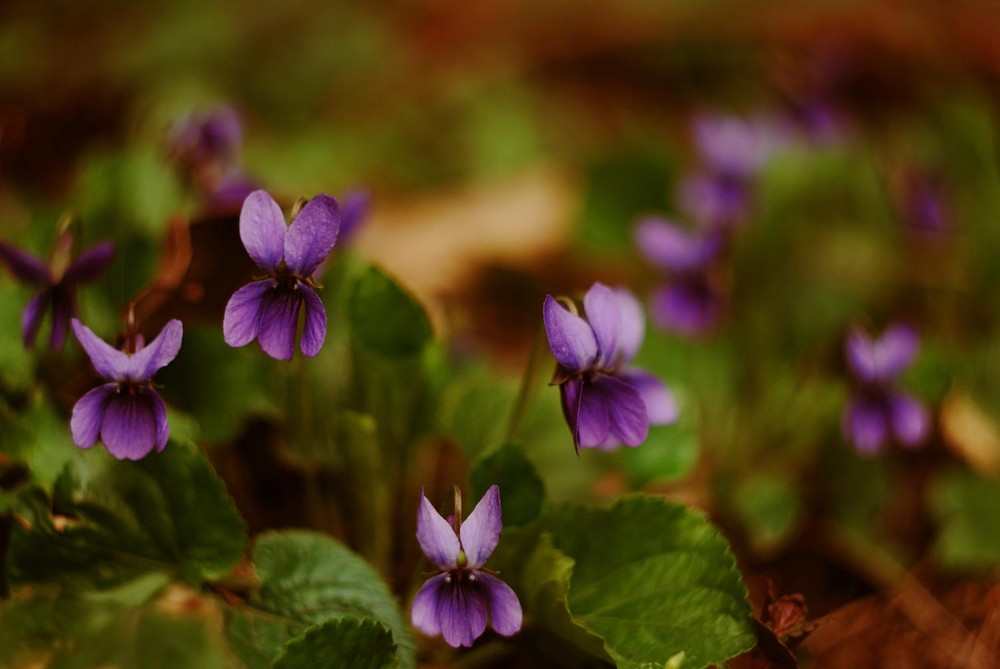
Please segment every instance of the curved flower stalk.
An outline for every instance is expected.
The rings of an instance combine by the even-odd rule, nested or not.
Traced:
[[[712,277],[714,266],[721,254],[724,237],[717,231],[690,231],[667,219],[659,217],[649,217],[636,224],[635,239],[638,249],[652,264],[665,271],[668,277],[667,282],[653,293],[650,303],[650,312],[657,326],[687,336],[698,336],[714,328],[721,314],[724,298]]]
[[[575,449],[590,447],[612,450],[622,445],[637,446],[645,442],[650,425],[670,424],[676,420],[678,411],[673,395],[661,381],[647,372],[629,367],[629,363],[641,346],[645,329],[645,318],[641,304],[628,290],[614,289],[596,282],[585,295],[584,304],[587,321],[561,305],[550,294],[545,298],[543,316],[549,346],[558,364],[554,382],[560,385],[563,412],[572,433]]]
[[[76,290],[78,285],[97,281],[109,265],[115,256],[115,245],[108,241],[99,243],[86,249],[75,258],[71,257],[74,238],[69,228],[69,219],[65,219],[53,245],[50,260],[46,263],[32,254],[0,241],[0,258],[17,280],[41,289],[30,300],[24,310],[22,318],[23,341],[26,348],[32,349],[46,311],[51,309],[52,317],[49,347],[54,352],[64,345],[71,319],[76,315]]]
[[[858,451],[865,454],[879,453],[889,440],[894,440],[906,447],[920,446],[928,436],[930,421],[928,413],[922,402],[898,388],[898,378],[913,361],[919,348],[919,337],[913,329],[904,325],[895,325],[886,329],[880,338],[873,339],[857,327],[850,331],[845,342],[845,359],[857,382],[855,391],[845,407],[843,417],[843,429]]]
[[[439,514],[423,493],[417,516],[417,539],[426,556],[441,572],[425,582],[413,601],[411,618],[415,627],[429,636],[441,635],[452,647],[469,646],[486,630],[487,620],[498,634],[509,636],[519,631],[522,623],[522,609],[516,594],[508,585],[483,566],[499,542],[502,524],[499,487],[492,485],[466,520],[462,521],[460,490],[455,487],[455,511],[452,524]]]
[[[327,318],[323,303],[314,290],[317,286],[311,276],[326,258],[337,240],[341,222],[341,214],[336,200],[323,193],[306,203],[287,227],[280,208],[271,196],[262,189],[250,194],[244,202],[240,217],[240,235],[247,252],[267,277],[242,287],[233,294],[225,309],[223,326],[225,343],[239,348],[257,339],[262,350],[272,358],[286,360],[293,358],[300,308],[305,310],[304,327],[300,344],[301,352],[307,356],[316,356],[325,341]]]
[[[155,449],[161,452],[168,440],[169,432],[165,404],[153,387],[152,378],[157,371],[171,362],[180,350],[184,328],[179,320],[171,320],[148,346],[144,346],[140,335],[131,336],[124,351],[112,347],[74,318],[72,326],[77,339],[88,355],[96,371],[109,382],[91,390],[78,400],[72,411],[71,428],[74,444],[88,450],[100,439],[112,455],[118,459],[139,460]]]

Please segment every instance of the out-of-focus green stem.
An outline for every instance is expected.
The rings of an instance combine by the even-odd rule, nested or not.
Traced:
[[[505,435],[505,441],[513,441],[521,428],[531,401],[537,379],[538,369],[540,362],[544,357],[542,353],[546,336],[544,327],[539,327],[534,340],[511,413]]]

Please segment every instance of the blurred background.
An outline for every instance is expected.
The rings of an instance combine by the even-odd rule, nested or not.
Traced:
[[[150,322],[184,310],[210,324],[243,275],[238,237],[205,233],[205,221],[231,220],[240,205],[225,189],[261,185],[289,204],[302,195],[367,193],[371,208],[344,248],[387,269],[425,305],[444,347],[434,413],[425,418],[443,463],[423,467],[443,482],[501,436],[538,331],[545,294],[579,295],[596,280],[629,287],[653,306],[639,363],[665,378],[682,405],[679,424],[655,429],[643,448],[575,457],[546,368],[534,375],[534,407],[520,435],[552,498],[609,499],[634,489],[659,492],[707,510],[733,543],[757,612],[815,666],[986,666],[1000,649],[1000,265],[999,8],[973,1],[615,2],[608,0],[380,2],[9,2],[0,5],[0,238],[46,257],[62,213],[78,213],[84,244],[111,237],[119,244],[119,258],[81,306],[95,327],[113,331],[128,300],[156,293],[143,314]],[[194,334],[184,344],[194,357],[164,372],[165,394],[199,436],[254,530],[285,524],[299,512],[273,503],[277,491],[295,486],[295,462],[275,468],[267,437],[267,392],[234,400],[218,389],[253,376],[230,364],[214,382],[184,391],[182,381],[217,350]],[[898,383],[927,407],[931,427],[919,449],[888,442],[877,454],[859,454],[842,414],[858,384],[844,358],[844,338],[853,326],[875,335],[899,321],[920,332],[920,352]],[[35,368],[52,380],[62,373],[52,358],[25,356],[16,324],[29,292],[5,275],[0,288],[0,372],[7,415],[31,416]],[[649,215],[667,217],[692,236],[725,227],[723,248],[698,267],[652,263],[636,240],[635,225]],[[711,313],[694,323],[655,315],[656,296],[663,286],[682,286],[712,303]],[[224,150],[198,154],[184,132],[216,114],[236,120]],[[80,384],[58,382],[51,416],[67,411]],[[775,625],[774,599],[798,593],[782,604],[797,612],[796,627]],[[712,210],[734,190],[738,212],[728,217]]]

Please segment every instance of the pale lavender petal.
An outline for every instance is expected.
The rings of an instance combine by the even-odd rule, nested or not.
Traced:
[[[859,452],[869,455],[879,452],[883,447],[888,436],[887,417],[883,406],[862,398],[856,398],[850,402],[845,410],[844,419],[844,429]]]
[[[233,347],[239,347],[244,346],[254,340],[259,335],[261,311],[264,303],[264,296],[273,289],[273,282],[269,279],[253,282],[242,287],[233,294],[225,308],[223,326],[224,342]]]
[[[523,614],[519,600],[513,590],[500,579],[489,574],[478,572],[474,575],[483,587],[486,595],[490,624],[497,633],[503,636],[509,636],[518,632],[521,627]]]
[[[470,647],[473,643],[486,629],[487,617],[487,603],[485,591],[475,583],[452,578],[449,583],[447,578],[437,594],[437,620],[444,640],[453,647]]]
[[[692,271],[704,267],[717,253],[720,247],[720,237],[713,235],[700,234],[693,230],[689,231],[666,219],[657,217],[650,217],[639,222],[635,230],[635,241],[639,250],[651,263],[676,272]]]
[[[51,305],[52,319],[49,343],[49,350],[54,351],[60,350],[64,344],[67,336],[69,327],[74,311],[74,296],[71,288],[61,283],[53,289]]]
[[[305,311],[304,327],[300,347],[303,354],[310,357],[317,355],[324,344],[327,327],[327,315],[322,301],[310,287],[304,284],[299,284],[297,289],[302,295]]]
[[[239,222],[241,239],[249,255],[262,270],[270,274],[275,274],[284,254],[287,229],[281,209],[271,196],[265,190],[257,190],[249,194],[244,201]]]
[[[772,123],[767,118],[756,118],[744,119],[736,116],[716,115],[701,115],[694,120],[694,137],[702,156],[714,169],[735,174],[748,175],[760,169],[776,146],[778,138]]]
[[[115,245],[109,240],[95,245],[82,252],[70,265],[63,276],[64,282],[84,283],[94,281],[100,277],[114,258],[115,252]]]
[[[44,290],[31,298],[26,306],[22,316],[22,325],[24,346],[29,349],[33,346],[47,306],[51,294],[51,290]]]
[[[37,285],[44,285],[50,283],[52,279],[50,270],[44,262],[32,254],[0,241],[0,258],[18,280]]]
[[[258,340],[262,350],[272,358],[282,360],[290,360],[293,356],[294,352],[299,310],[303,299],[297,291],[280,288],[269,291],[262,298],[262,304]]]
[[[455,568],[458,555],[461,548],[459,539],[453,528],[438,512],[426,497],[422,490],[421,501],[417,516],[417,539],[427,558],[439,568],[445,570]]]
[[[889,397],[889,418],[893,435],[902,445],[911,447],[918,446],[926,440],[930,424],[930,419],[927,411],[923,404],[913,397],[905,394],[900,393]]]
[[[100,386],[89,391],[79,399],[73,407],[70,424],[73,441],[77,446],[87,449],[95,444],[99,436],[104,417],[107,404],[116,393],[118,385],[113,383]]]
[[[181,347],[183,336],[183,326],[180,320],[174,319],[166,324],[154,340],[133,354],[129,360],[130,365],[128,379],[135,381],[146,381],[152,378],[157,371],[171,362],[177,355]]]
[[[912,361],[916,355],[919,345],[919,337],[914,329],[906,325],[895,325],[886,329],[879,340],[874,343],[877,372],[881,380],[890,380],[900,374]]]
[[[72,325],[75,335],[90,359],[96,371],[103,377],[107,379],[124,380],[130,368],[129,358],[125,353],[111,346],[101,339],[78,320],[73,318]]]
[[[645,312],[639,300],[629,291],[623,288],[615,288],[615,295],[618,302],[620,318],[618,332],[618,357],[621,362],[628,362],[635,356],[641,346],[645,332]]]
[[[851,371],[861,380],[870,382],[878,379],[878,371],[874,344],[868,335],[859,328],[851,328],[845,340],[845,358]]]
[[[491,555],[499,540],[502,526],[502,519],[499,489],[497,485],[492,485],[483,496],[473,511],[462,523],[460,527],[461,546],[465,553],[469,569],[476,569],[483,565]]]
[[[613,363],[618,349],[618,332],[621,315],[618,301],[613,291],[607,286],[598,282],[589,289],[584,298],[584,304],[586,316],[597,342],[598,350],[598,363],[603,366],[608,366]]]
[[[101,430],[101,438],[110,453],[117,459],[138,460],[149,454],[157,445],[160,434],[157,418],[157,408],[151,396],[155,392],[147,389],[140,389],[132,393],[120,393],[111,397],[107,403]]]
[[[651,374],[637,369],[632,369],[622,374],[621,379],[636,389],[645,404],[650,425],[663,425],[672,423],[676,421],[679,413],[676,401],[672,393],[662,381]]]
[[[713,327],[718,317],[719,309],[718,299],[706,281],[698,279],[683,279],[655,292],[651,301],[651,315],[660,327],[688,336],[696,336],[704,333]]]
[[[149,389],[148,392],[150,401],[153,407],[157,433],[156,442],[156,446],[157,452],[161,452],[167,444],[169,439],[169,423],[167,417],[166,406],[159,394],[155,390]]]
[[[284,241],[284,257],[288,268],[294,275],[304,278],[309,277],[329,254],[335,244],[340,228],[341,219],[339,206],[334,198],[324,194],[320,194],[310,200],[301,210],[292,222]]]
[[[414,599],[411,612],[411,620],[414,626],[423,633],[429,636],[435,636],[441,633],[438,617],[438,602],[442,597],[441,590],[446,584],[446,579],[451,577],[447,574],[439,574],[426,581],[418,592]]]
[[[552,296],[548,294],[543,305],[543,318],[549,346],[556,361],[568,372],[577,373],[589,368],[595,363],[598,355],[598,344],[593,330],[589,324],[577,315],[571,313],[557,302]]]

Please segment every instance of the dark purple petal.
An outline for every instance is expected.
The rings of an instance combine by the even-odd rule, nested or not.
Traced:
[[[53,288],[51,305],[52,317],[49,345],[50,351],[56,351],[61,349],[65,342],[71,320],[75,311],[74,304],[74,296],[71,288],[62,283]]]
[[[302,296],[296,291],[283,288],[278,288],[263,294],[258,340],[262,350],[274,359],[289,360],[293,357],[299,310],[302,302]]]
[[[855,398],[846,407],[844,417],[844,430],[859,452],[869,455],[879,452],[883,447],[888,437],[887,417],[884,408],[881,404],[861,398]]]
[[[618,357],[620,362],[628,362],[635,356],[641,346],[645,332],[645,312],[639,300],[629,291],[623,288],[616,288],[615,293],[618,302],[620,318],[618,332]]]
[[[130,368],[130,362],[128,356],[123,352],[106,343],[74,317],[72,324],[75,335],[90,359],[96,371],[103,377],[107,379],[124,380]]]
[[[492,485],[483,496],[473,511],[460,526],[460,534],[461,544],[466,556],[469,569],[476,569],[483,565],[491,555],[499,540],[502,526],[501,504],[498,485]]]
[[[621,375],[621,379],[636,389],[645,404],[649,423],[653,425],[663,425],[675,422],[678,416],[678,408],[673,394],[662,381],[651,374],[641,370],[633,369],[627,371]]]
[[[598,344],[593,330],[589,324],[577,315],[571,313],[557,302],[552,296],[548,294],[543,305],[543,318],[549,346],[556,361],[566,370],[571,373],[577,373],[589,368],[595,363],[598,355]]]
[[[152,378],[157,371],[171,362],[177,355],[181,347],[183,336],[183,326],[180,320],[174,319],[167,323],[153,341],[136,352],[129,360],[130,366],[127,378],[134,381],[146,381]]]
[[[35,285],[45,285],[51,283],[52,279],[50,270],[44,262],[32,254],[0,241],[0,258],[18,280]]]
[[[113,383],[100,386],[89,391],[77,401],[72,410],[70,425],[73,441],[77,446],[87,449],[95,444],[99,436],[108,402],[114,397],[117,391],[118,385]]]
[[[679,272],[693,271],[703,267],[716,256],[721,246],[719,237],[715,235],[700,234],[694,230],[689,231],[666,219],[657,217],[651,217],[640,221],[635,230],[635,241],[640,251],[651,263],[672,271]]]
[[[604,394],[596,390],[591,382],[583,382],[578,387],[577,396],[573,398],[566,397],[566,401],[575,401],[577,409],[575,426],[571,423],[570,427],[574,434],[577,450],[581,447],[593,447],[602,444],[608,437],[610,430],[610,420]]]
[[[494,630],[502,636],[511,636],[520,630],[522,622],[522,609],[519,601],[513,590],[500,579],[489,574],[476,571],[475,576],[483,587],[486,597],[490,623]]]
[[[51,295],[51,290],[44,290],[31,298],[26,306],[22,316],[22,326],[24,346],[29,349],[33,347],[37,334],[39,328],[43,319],[48,302]]]
[[[153,390],[148,390],[150,400],[153,406],[157,432],[156,448],[159,453],[165,448],[169,439],[169,423],[167,417],[166,406],[159,394]]]
[[[572,433],[575,448],[578,452],[580,445],[580,440],[578,427],[579,425],[578,421],[580,392],[583,382],[581,378],[575,377],[566,381],[560,385],[560,391],[561,403],[564,417]]]
[[[158,407],[154,399],[155,391],[144,387],[131,392],[121,392],[114,395],[107,401],[101,432],[101,438],[110,453],[117,459],[139,460],[149,454],[157,445],[162,432],[158,422]]]
[[[294,275],[304,278],[309,277],[329,254],[335,244],[340,228],[341,219],[339,206],[334,198],[324,194],[320,194],[310,200],[301,210],[292,222],[284,241],[284,257],[288,268]]]
[[[350,240],[359,229],[368,212],[370,205],[370,194],[366,191],[353,191],[341,200],[342,204],[341,211],[341,224],[338,238],[342,245]]]
[[[455,532],[453,527],[441,516],[422,492],[417,517],[417,539],[422,549],[429,560],[439,568],[445,570],[455,568],[458,555],[461,548],[458,537]]]
[[[63,281],[73,283],[85,283],[94,281],[100,277],[114,258],[115,252],[115,246],[110,240],[95,245],[84,251],[70,264],[63,276]]]
[[[609,366],[614,362],[618,349],[618,332],[620,320],[620,311],[618,301],[613,291],[607,286],[598,282],[589,289],[584,298],[584,304],[586,316],[597,342],[598,350],[598,364],[604,367]]]
[[[610,438],[616,444],[623,443],[630,446],[639,446],[648,436],[649,420],[644,401],[636,389],[624,381],[605,375],[596,375],[592,381],[584,383],[581,387],[577,425],[581,447],[600,447]]]
[[[233,347],[239,347],[244,346],[257,338],[260,328],[261,311],[264,304],[264,296],[275,287],[270,279],[249,283],[240,288],[232,296],[225,307],[223,326],[224,342]]]
[[[477,583],[467,581],[470,574],[466,574],[461,578],[446,576],[444,583],[438,591],[436,612],[438,624],[445,642],[454,647],[470,647],[473,643],[486,629],[487,617],[487,602],[485,590]]]
[[[297,290],[301,293],[305,310],[304,327],[300,347],[303,354],[310,357],[317,355],[324,344],[327,327],[327,315],[322,301],[310,287],[304,284],[299,284]]]
[[[284,253],[287,228],[280,207],[268,193],[262,190],[257,190],[248,195],[244,201],[240,216],[240,237],[249,255],[262,270],[272,275],[276,273]]]
[[[418,592],[414,599],[411,612],[411,620],[414,626],[423,633],[429,636],[435,636],[441,633],[438,617],[438,603],[441,596],[441,590],[446,584],[446,579],[451,577],[447,574],[440,574],[427,580]]]
[[[902,445],[911,447],[918,446],[926,440],[930,424],[930,419],[927,411],[923,404],[913,397],[899,392],[889,398],[889,419],[893,435]]]
[[[651,315],[660,327],[688,336],[696,336],[704,333],[713,327],[718,317],[719,307],[718,299],[706,281],[694,279],[681,279],[666,287],[655,292],[651,301]]]

